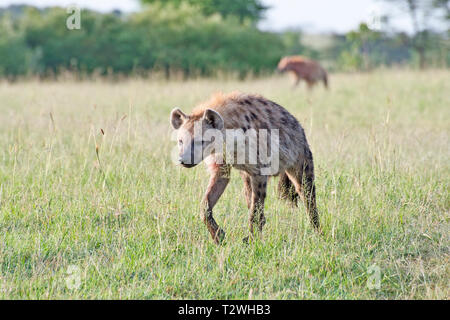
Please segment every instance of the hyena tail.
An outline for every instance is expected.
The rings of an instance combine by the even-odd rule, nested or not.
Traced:
[[[280,174],[280,176],[278,186],[278,194],[281,199],[289,201],[295,206],[297,206],[298,194],[296,191],[295,187],[285,172],[284,172]]]

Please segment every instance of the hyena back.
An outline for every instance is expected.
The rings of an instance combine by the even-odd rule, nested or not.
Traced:
[[[210,173],[210,180],[202,204],[201,216],[215,242],[220,243],[226,234],[218,225],[213,217],[213,208],[224,191],[230,179],[230,171],[232,167],[239,169],[244,183],[244,192],[249,211],[249,233],[253,236],[254,226],[261,232],[266,220],[264,214],[264,203],[266,196],[267,183],[269,175],[262,174],[263,165],[258,156],[256,164],[228,162],[222,151],[212,149],[213,141],[206,141],[202,135],[197,133],[195,129],[196,125],[201,127],[201,133],[213,128],[226,140],[226,129],[238,129],[244,132],[255,130],[259,140],[261,129],[266,129],[269,137],[276,129],[279,137],[278,146],[278,166],[275,172],[271,172],[271,176],[281,175],[279,185],[279,190],[282,197],[295,202],[298,195],[303,199],[311,221],[315,229],[319,230],[319,220],[316,204],[313,158],[302,127],[294,116],[281,106],[261,96],[238,93],[216,94],[211,99],[197,107],[189,116],[177,108],[171,111],[170,122],[177,131],[179,154],[178,162],[183,166],[189,168],[204,160]],[[196,151],[201,150],[200,157],[195,156]]]

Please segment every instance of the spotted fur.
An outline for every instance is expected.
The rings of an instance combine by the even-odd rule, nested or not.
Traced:
[[[251,129],[279,129],[279,170],[272,175],[280,175],[279,189],[281,196],[296,203],[298,195],[304,200],[308,214],[314,227],[319,230],[320,226],[316,203],[313,158],[302,127],[295,117],[281,106],[259,95],[252,95],[235,92],[230,94],[215,94],[207,101],[196,107],[190,115],[186,115],[178,109],[172,110],[171,121],[173,126],[179,133],[183,131],[193,135],[195,121],[202,121],[204,126],[214,127],[214,123],[220,117],[224,123],[217,124],[222,132],[226,129],[241,129],[245,131]],[[215,242],[220,243],[226,234],[218,225],[213,217],[213,208],[225,189],[230,179],[230,171],[232,167],[239,169],[244,183],[244,192],[249,212],[249,224],[250,236],[254,235],[254,226],[261,232],[266,221],[264,213],[264,202],[267,195],[267,188],[268,176],[260,174],[261,164],[234,164],[226,163],[218,164],[218,154],[211,152],[204,160],[210,173],[210,181],[202,203],[201,217]],[[180,148],[180,154],[187,151]],[[185,144],[189,145],[190,141]]]

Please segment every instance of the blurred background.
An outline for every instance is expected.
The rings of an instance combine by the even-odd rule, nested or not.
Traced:
[[[126,0],[103,1],[1,0],[0,5],[0,77],[12,80],[27,77],[53,78],[68,73],[80,78],[133,76],[174,78],[213,77],[226,76],[242,78],[272,74],[281,56],[299,54],[318,60],[330,71],[365,71],[386,67],[417,68],[447,68],[450,62],[449,39],[450,4],[448,0],[314,0]],[[79,28],[69,29],[66,22],[74,17],[70,5],[81,7]]]

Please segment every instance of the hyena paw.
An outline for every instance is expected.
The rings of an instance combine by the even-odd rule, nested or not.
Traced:
[[[222,244],[225,238],[225,232],[220,228],[219,228],[216,233],[214,239],[214,240],[216,243],[217,244]]]

